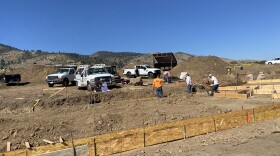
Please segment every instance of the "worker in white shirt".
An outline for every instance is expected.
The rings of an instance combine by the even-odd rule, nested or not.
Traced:
[[[192,81],[190,76],[188,75],[190,74],[186,74],[186,78],[187,88],[188,95],[191,95],[192,89]]]
[[[210,76],[208,76],[210,80],[212,88],[211,87],[211,92],[210,96],[213,96],[214,94],[214,92],[219,93],[218,89],[219,85],[217,78],[211,74],[208,75]]]
[[[171,75],[169,71],[170,70],[165,69],[167,70],[164,70],[163,75],[165,83],[168,84],[170,82],[169,79],[170,75]]]

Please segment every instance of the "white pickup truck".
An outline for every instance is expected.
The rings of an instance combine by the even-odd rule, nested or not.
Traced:
[[[85,88],[86,88],[91,91],[92,90],[93,90],[96,85],[102,81],[100,80],[102,80],[106,82],[108,86],[115,86],[116,84],[115,80],[113,75],[109,73],[103,68],[96,68],[87,66],[83,66],[85,67],[78,68],[75,77],[76,85],[78,89]]]
[[[73,68],[58,68],[56,72],[53,74],[48,75],[46,78],[46,82],[47,82],[49,87],[53,87],[55,83],[56,84],[62,84],[63,86],[67,86],[69,83],[70,81],[73,85],[75,83],[74,78],[75,80],[75,69]]]
[[[153,78],[157,75],[162,73],[161,72],[160,69],[151,67],[152,66],[144,65],[138,65],[133,67],[135,68],[133,69],[124,69],[123,74],[127,76],[128,78],[140,76],[148,76],[149,78]]]
[[[274,64],[279,64],[280,62],[280,58],[274,58],[274,59],[266,61],[265,64],[269,64],[267,65]]]

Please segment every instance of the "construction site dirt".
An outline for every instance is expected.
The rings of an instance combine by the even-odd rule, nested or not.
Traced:
[[[163,88],[165,97],[157,99],[151,85],[143,86],[121,85],[105,93],[93,93],[86,90],[79,90],[74,86],[70,86],[65,88],[59,85],[52,88],[47,87],[46,83],[33,83],[22,86],[5,86],[0,88],[0,117],[1,131],[0,135],[1,143],[0,147],[2,152],[6,151],[7,142],[11,142],[11,150],[25,148],[25,142],[29,142],[31,146],[38,146],[47,144],[42,139],[50,140],[57,143],[60,137],[70,141],[72,132],[74,139],[86,137],[129,129],[169,122],[185,119],[198,117],[244,109],[255,108],[267,105],[280,103],[279,99],[273,99],[268,95],[263,95],[253,96],[247,99],[233,99],[213,97],[209,97],[206,92],[199,92],[190,96],[187,95],[185,82],[176,82],[167,84]],[[235,146],[235,142],[230,142],[230,138],[225,142],[221,142],[217,141],[214,146],[211,142],[207,147],[209,140],[209,135],[195,137],[187,144],[200,140],[190,148],[182,141],[162,145],[138,150],[127,155],[187,155],[205,154],[205,150],[210,150],[209,154],[213,150],[220,147],[226,150],[230,145]],[[258,133],[271,135],[262,135],[264,140],[269,140],[273,139],[272,134],[275,125],[279,125],[279,120],[275,120],[264,123],[255,124],[250,127],[230,129],[225,132],[214,133],[210,135],[212,140],[220,140],[222,134],[230,136],[237,134],[234,138],[238,138],[242,142],[243,137],[242,133],[247,134],[247,130]],[[98,97],[99,103],[94,103],[93,96]],[[247,140],[260,141],[253,136]],[[238,143],[239,146],[245,146],[246,143]],[[261,128],[261,132],[257,131],[254,127]],[[191,153],[182,153],[182,151],[187,151]],[[273,134],[273,136],[280,136],[277,134]],[[172,152],[168,154],[168,150]],[[192,153],[196,151],[200,153]]]

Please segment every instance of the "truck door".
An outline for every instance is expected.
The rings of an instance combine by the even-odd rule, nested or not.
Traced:
[[[75,77],[75,73],[74,69],[70,69],[69,74],[69,81],[74,81]]]
[[[147,70],[145,66],[140,66],[139,69],[139,75],[147,75]]]
[[[83,81],[84,79],[84,68],[80,68],[78,69],[77,70],[75,76],[76,81]],[[82,75],[83,75],[83,76],[82,77]]]

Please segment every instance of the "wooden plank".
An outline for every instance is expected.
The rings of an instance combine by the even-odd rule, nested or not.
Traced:
[[[126,151],[139,148],[144,147],[144,129],[142,128],[137,128],[139,129],[126,130],[124,131],[107,134],[96,136],[96,151],[97,155],[106,155],[123,152]]]
[[[190,123],[186,125],[186,134],[188,137],[195,136],[208,133],[214,132],[216,131],[215,124],[213,119],[209,118],[209,121],[200,122],[194,123]]]
[[[258,95],[262,94],[267,95],[271,94],[276,90],[271,89],[254,89],[254,94]],[[278,90],[279,93],[280,91],[280,90]],[[276,92],[277,92],[277,91],[276,91]]]
[[[57,94],[66,88],[67,87],[65,87],[61,89],[50,96],[48,97],[50,98]]]
[[[145,133],[145,139],[146,137],[145,144],[148,146],[157,144],[172,141],[182,139],[184,138],[184,127],[177,127],[173,128],[170,128],[162,130],[156,131]]]
[[[241,90],[249,90],[252,88],[249,86],[225,86],[223,87],[219,87],[219,89],[218,87],[219,91],[225,91],[234,90],[232,91],[236,90],[238,91]]]
[[[270,79],[266,80],[253,80],[247,81],[247,84],[261,84],[276,83],[280,83],[280,79]]]
[[[146,146],[164,142],[176,140],[184,138],[184,127],[186,127],[187,136],[193,136],[213,132],[217,130],[222,130],[231,128],[243,125],[247,123],[247,115],[250,114],[251,118],[254,113],[255,116],[256,121],[259,121],[276,118],[280,117],[280,104],[275,104],[271,106],[266,106],[254,109],[254,111],[251,109],[239,111],[232,112],[199,118],[188,119],[179,121],[141,128],[128,130],[106,134],[85,138],[74,140],[75,146],[87,145],[86,146],[94,144],[94,140],[96,139],[96,149],[90,148],[88,149],[92,150],[96,150],[96,155],[107,155],[127,151],[133,149],[140,148],[144,146],[144,138]],[[44,153],[59,152],[59,150],[67,149],[71,149],[72,145],[71,141],[66,141],[63,143],[58,143],[50,145],[35,147],[32,148],[32,150],[19,150],[8,152],[1,155],[5,156],[16,155],[22,156],[20,155],[38,155]]]
[[[216,121],[216,127],[217,131],[219,131],[232,128],[243,125],[247,124],[247,115],[238,115],[240,116],[235,116],[228,118],[229,117],[225,118],[221,118],[215,119]]]
[[[272,95],[272,99],[279,99],[280,97],[280,93],[273,93]]]
[[[249,95],[247,94],[239,94],[234,92],[230,92],[224,91],[225,92],[215,93],[214,92],[214,97],[218,97],[229,98],[236,98],[240,99],[241,98],[245,98],[245,99],[249,97]]]
[[[6,151],[8,152],[11,151],[11,142],[7,142],[7,147]]]
[[[54,144],[54,142],[46,139],[43,139],[43,141],[50,144]]]
[[[262,112],[255,112],[255,120],[258,121],[271,120],[269,119],[279,118],[280,116],[280,110],[278,109],[273,109],[275,110],[270,110]]]

